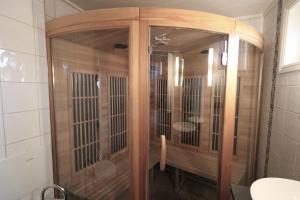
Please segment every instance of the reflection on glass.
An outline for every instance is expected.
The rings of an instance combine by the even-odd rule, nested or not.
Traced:
[[[129,163],[128,139],[129,135],[128,124],[128,110],[127,106],[128,98],[128,48],[123,48],[128,46],[128,29],[113,29],[108,30],[81,32],[69,34],[51,40],[54,104],[56,135],[57,156],[58,160],[57,166],[59,180],[58,184],[67,189],[71,199],[128,199],[129,175]],[[117,48],[122,45],[122,49]]]
[[[261,51],[255,46],[244,41],[240,41],[239,51],[238,74],[236,102],[235,124],[234,135],[234,155],[232,171],[232,182],[236,184],[249,186],[252,182],[254,178],[254,166],[256,142],[257,120],[257,114],[259,106],[259,101],[258,100],[260,85]]]
[[[211,86],[212,85],[212,81],[213,71],[212,73],[213,67],[213,48],[209,48],[208,57],[208,69],[207,82],[208,86]]]
[[[223,109],[224,104],[219,100],[224,98],[224,82],[215,90],[215,85],[218,80],[225,80],[225,69],[222,63],[221,55],[224,51],[226,36],[192,29],[171,28],[163,27],[151,27],[151,46],[152,52],[150,56],[150,117],[149,168],[150,172],[149,183],[149,191],[150,199],[216,199],[217,173],[217,169],[218,155],[211,149],[212,121],[214,114]],[[160,136],[165,135],[167,141],[166,156],[166,169],[161,173],[159,169],[160,153]],[[223,120],[222,116],[222,112],[219,112],[219,121]],[[218,127],[218,133],[221,133],[222,127]],[[213,92],[217,92],[218,96],[214,96]]]

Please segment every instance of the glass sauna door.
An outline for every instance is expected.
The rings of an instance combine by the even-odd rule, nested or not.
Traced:
[[[153,200],[168,199],[198,199],[213,200],[217,199],[218,154],[223,122],[225,84],[225,73],[227,53],[227,36],[210,32],[193,29],[165,27],[151,27],[150,32],[150,121],[149,152],[149,199]]]
[[[91,200],[102,199],[128,199],[129,175],[129,149],[128,142],[130,135],[128,127],[128,62],[128,45],[129,29],[112,29],[110,30],[103,30],[72,33],[51,39],[52,72],[53,84],[53,97],[55,124],[56,150],[56,167],[58,184],[66,189],[71,200],[87,199]]]
[[[237,81],[236,109],[235,118],[234,141],[234,154],[232,164],[232,183],[234,188],[237,185],[250,186],[254,179],[255,173],[254,175],[255,158],[257,138],[257,125],[259,105],[260,78],[261,70],[261,50],[248,42],[240,40],[239,49]]]

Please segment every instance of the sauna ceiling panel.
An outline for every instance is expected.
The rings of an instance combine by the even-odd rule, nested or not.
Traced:
[[[129,33],[128,29],[111,29],[107,30],[104,30],[90,31],[73,33],[64,35],[59,38],[81,45],[101,50],[108,50],[114,48],[115,43],[116,44],[123,44],[128,45],[128,41]]]
[[[194,29],[181,28],[167,27],[152,27],[151,30],[151,38],[152,50],[155,51],[178,52],[183,53],[192,51],[197,49],[200,51],[208,48],[210,44],[224,38],[224,35],[217,34],[210,32],[206,31],[202,31]]]
[[[219,0],[165,0],[125,0],[90,0],[86,1],[82,0],[69,0],[74,3],[80,7],[86,10],[101,9],[105,8],[128,7],[154,7],[175,8],[195,10],[210,12],[227,16],[234,17],[251,15],[263,13],[268,7],[272,2],[273,0]]]

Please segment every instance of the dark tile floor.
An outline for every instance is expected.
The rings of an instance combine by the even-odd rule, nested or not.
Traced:
[[[216,195],[217,193],[216,188],[216,184],[215,182],[184,171],[180,170],[179,183],[180,184],[176,184],[176,180],[175,175],[176,169],[170,166],[166,166],[166,170],[164,172],[160,172],[159,165],[153,167],[152,176],[150,176],[149,191],[150,200],[217,200]],[[123,191],[125,192],[115,199],[118,200],[129,200],[128,195],[129,197],[128,191]],[[74,200],[87,200],[85,199],[79,198],[71,194],[69,199]]]
[[[179,181],[180,183],[176,185],[175,172],[175,168],[168,166],[164,172],[160,172],[158,166],[155,166],[153,170],[153,175],[150,179],[150,186],[149,190],[150,200],[210,200],[216,200],[216,183],[214,182],[187,172],[180,171],[181,177]]]

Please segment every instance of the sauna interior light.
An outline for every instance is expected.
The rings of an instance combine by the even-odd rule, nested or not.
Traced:
[[[180,84],[182,87],[183,83],[183,76],[184,64],[184,60],[185,59],[181,58],[181,71]]]
[[[207,82],[208,86],[212,86],[212,77],[213,73],[212,75],[213,71],[212,73],[213,67],[213,48],[209,48],[208,57],[208,69]]]
[[[160,63],[160,75],[164,74],[163,73],[163,66],[161,65],[163,65],[161,60]]]
[[[96,84],[98,89],[99,87],[100,89],[100,84],[101,84],[100,80],[97,80]]]
[[[175,58],[175,86],[179,86],[179,58],[177,55]]]
[[[225,45],[224,52],[222,53],[221,62],[223,63],[220,63],[224,66],[228,65],[227,64],[228,57],[227,54],[227,40],[225,41]]]
[[[182,86],[183,82],[183,77],[184,63],[184,59],[177,56],[175,58],[175,86]]]
[[[63,66],[62,66],[64,70],[66,70],[70,67],[69,66],[67,63],[63,63]]]

